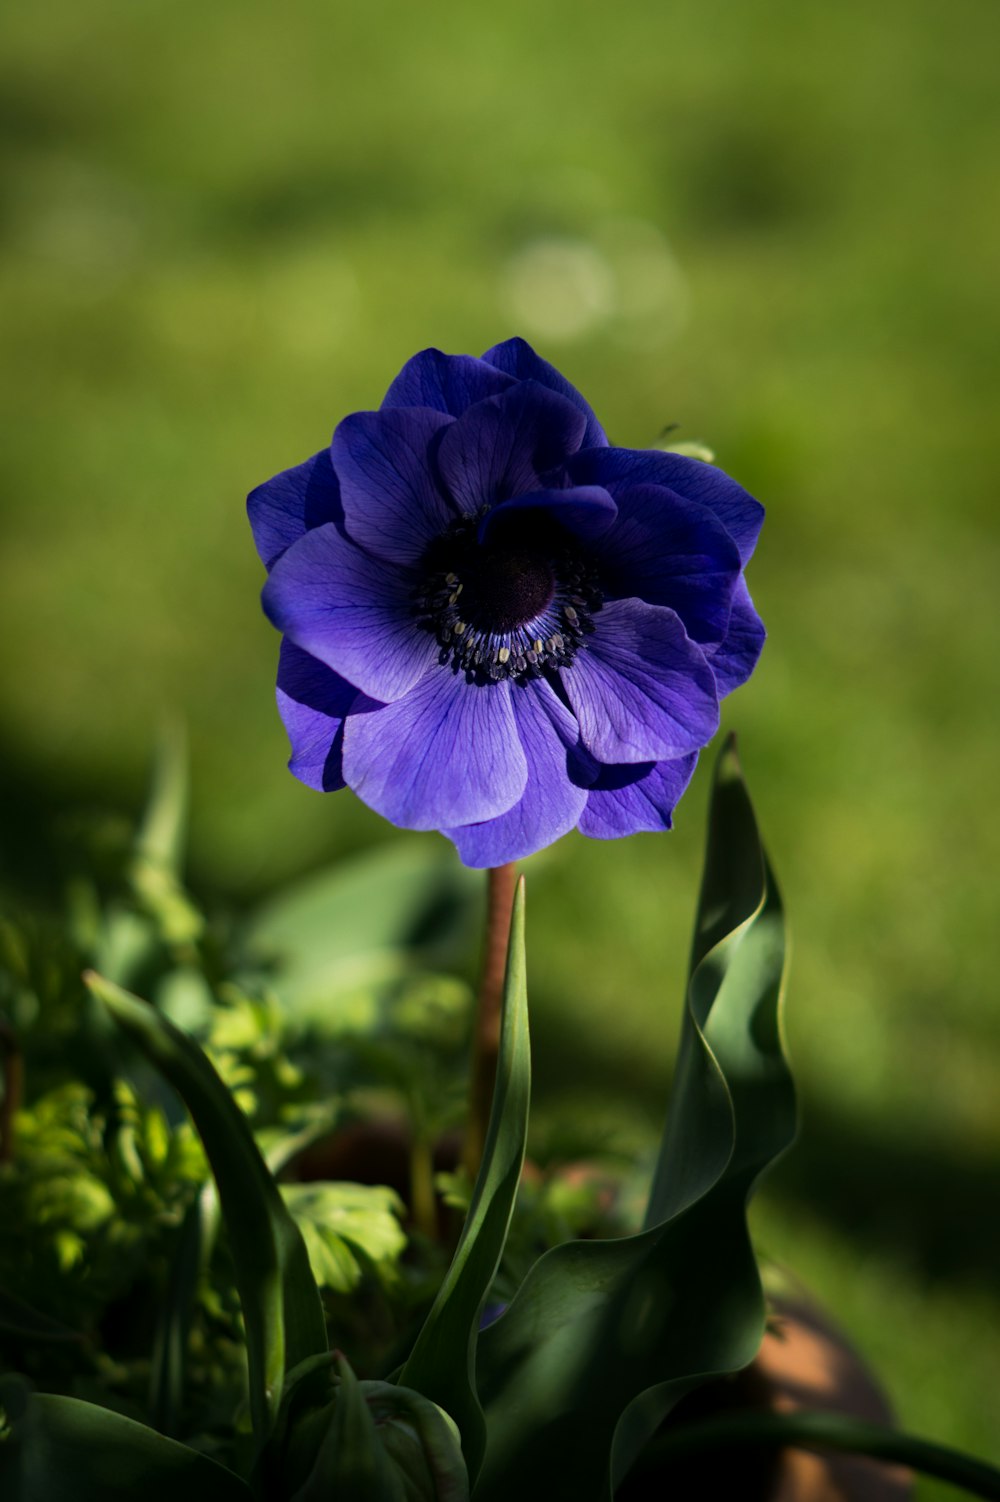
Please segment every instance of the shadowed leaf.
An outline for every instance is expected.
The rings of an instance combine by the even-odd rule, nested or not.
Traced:
[[[279,1408],[284,1374],[303,1361],[327,1350],[324,1315],[303,1240],[255,1143],[247,1121],[202,1050],[151,1006],[90,972],[86,982],[118,1022],[182,1097],[195,1123],[211,1165],[229,1238],[246,1329],[250,1382],[251,1414],[259,1443],[267,1437]]]
[[[11,1502],[136,1502],[176,1502],[180,1496],[187,1502],[251,1502],[251,1491],[239,1477],[212,1459],[123,1416],[70,1397],[30,1393],[10,1378],[0,1383],[0,1399],[12,1429],[0,1447],[0,1494]]]

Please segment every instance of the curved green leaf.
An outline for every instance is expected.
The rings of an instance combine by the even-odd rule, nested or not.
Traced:
[[[484,1332],[480,1345],[479,1384],[489,1427],[489,1445],[476,1493],[477,1502],[528,1492],[553,1451],[560,1455],[560,1485],[579,1502],[604,1502],[613,1493],[609,1457],[615,1449],[616,1475],[623,1474],[648,1435],[681,1394],[709,1375],[738,1369],[753,1358],[763,1331],[764,1304],[745,1217],[746,1201],[759,1175],[788,1146],[795,1133],[794,1091],[781,1048],[778,1020],[784,957],[783,912],[730,741],[718,760],[710,819],[710,834],[676,1081],[644,1231],[615,1242],[579,1242],[556,1248],[536,1263],[506,1314]]]
[[[255,1143],[247,1121],[200,1047],[148,1004],[91,972],[85,977],[90,988],[184,1100],[199,1133],[212,1168],[228,1233],[246,1329],[249,1367],[251,1412],[258,1443],[267,1438],[279,1409],[284,1374],[303,1361],[327,1350],[325,1319],[304,1242]]]
[[[486,1447],[486,1426],[476,1389],[475,1368],[480,1316],[503,1251],[524,1158],[530,1091],[530,1062],[524,936],[524,878],[520,878],[513,906],[504,987],[502,1025],[496,1082],[484,1152],[468,1215],[451,1265],[413,1349],[400,1374],[400,1383],[429,1397],[458,1423],[470,1478],[474,1483]]]
[[[0,1446],[0,1493],[8,1502],[135,1502],[176,1502],[181,1495],[185,1502],[251,1502],[252,1493],[241,1479],[214,1460],[121,1415],[74,1398],[30,1393],[9,1379],[0,1384],[0,1398],[12,1430]]]

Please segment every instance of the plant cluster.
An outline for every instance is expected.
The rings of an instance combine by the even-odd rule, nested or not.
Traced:
[[[263,605],[283,634],[277,689],[297,777],[323,792],[348,785],[395,824],[448,834],[463,865],[405,844],[341,866],[239,918],[205,914],[184,887],[185,780],[176,747],[164,755],[147,816],[103,879],[78,878],[59,921],[6,917],[0,927],[0,1016],[5,1078],[0,1125],[0,1220],[15,1231],[0,1244],[0,1484],[14,1502],[160,1502],[183,1490],[190,1502],[504,1502],[511,1497],[609,1502],[670,1490],[673,1463],[690,1452],[798,1443],[903,1460],[988,1497],[1000,1497],[1000,1474],[959,1454],[835,1413],[751,1413],[695,1420],[683,1400],[755,1361],[769,1309],[746,1219],[751,1194],[796,1135],[795,1094],[780,1032],[786,946],[783,907],[730,737],[717,759],[675,1073],[652,1174],[632,1215],[628,1177],[555,1170],[527,1161],[530,1078],[524,887],[512,864],[575,827],[599,839],[666,827],[699,753],[718,727],[719,699],[750,676],[764,638],[743,577],[763,509],[723,472],[693,456],[612,447],[583,396],[521,340],[510,340],[477,359],[425,351],[403,367],[379,411],[345,418],[328,449],[252,493],[249,513],[268,574]],[[489,868],[483,975],[475,1004],[458,959],[473,897],[467,866]]]

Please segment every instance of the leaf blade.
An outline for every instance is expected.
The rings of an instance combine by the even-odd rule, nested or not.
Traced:
[[[272,1428],[279,1410],[284,1374],[303,1361],[327,1350],[325,1319],[304,1242],[255,1143],[247,1121],[200,1047],[147,1003],[91,972],[85,977],[89,987],[183,1099],[199,1132],[215,1178],[222,1210],[229,1234],[247,1335],[251,1408],[255,1432],[262,1443]]]
[[[0,1481],[4,1495],[22,1502],[130,1502],[140,1494],[145,1502],[175,1502],[181,1487],[187,1502],[251,1502],[252,1494],[242,1479],[214,1460],[121,1415],[71,1397],[27,1393],[22,1411],[15,1417],[11,1435],[0,1448]],[[1,1394],[6,1407],[16,1405],[11,1382],[4,1382]]]
[[[683,1392],[713,1373],[737,1369],[753,1358],[763,1327],[763,1300],[745,1217],[747,1199],[760,1172],[785,1149],[795,1132],[794,1093],[782,1050],[778,1020],[784,952],[782,910],[731,743],[720,754],[713,797],[706,873],[695,936],[677,1079],[644,1231],[620,1241],[573,1243],[551,1251],[535,1264],[505,1315],[483,1333],[479,1373],[490,1439],[476,1501],[489,1502],[529,1488],[554,1446],[563,1458],[561,1485],[580,1502],[607,1502],[613,1484],[607,1458],[614,1448],[619,1478],[655,1424]]]

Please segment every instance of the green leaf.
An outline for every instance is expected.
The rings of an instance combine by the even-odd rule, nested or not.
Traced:
[[[530,1063],[524,935],[524,879],[519,882],[513,906],[504,986],[502,1026],[495,1088],[483,1157],[470,1208],[455,1255],[434,1303],[400,1375],[400,1382],[434,1401],[457,1421],[470,1479],[474,1484],[486,1447],[486,1425],[476,1388],[475,1369],[480,1317],[505,1244],[524,1158],[530,1091]]]
[[[186,840],[189,797],[186,738],[181,725],[171,721],[162,731],[158,747],[149,799],[136,840],[137,856],[180,878],[182,872]]]
[[[365,1262],[384,1272],[395,1265],[408,1244],[400,1220],[405,1208],[394,1190],[381,1186],[332,1182],[281,1185],[281,1193],[304,1238],[316,1284],[342,1294],[353,1291],[361,1281]]]
[[[239,1477],[212,1459],[123,1416],[71,1397],[30,1393],[14,1379],[0,1381],[0,1401],[12,1431],[0,1443],[0,1494],[8,1502],[135,1502],[176,1502],[181,1495],[185,1502],[251,1502],[251,1492]]]
[[[394,1472],[380,1443],[374,1419],[357,1379],[345,1359],[338,1354],[337,1365],[340,1379],[330,1421],[316,1455],[314,1465],[306,1480],[292,1495],[289,1502],[328,1502],[333,1497],[338,1502],[405,1502],[405,1493],[398,1475]]]
[[[480,1342],[479,1381],[489,1428],[489,1445],[476,1493],[477,1502],[529,1492],[552,1452],[560,1456],[560,1487],[580,1502],[605,1502],[612,1494],[611,1454],[615,1451],[615,1478],[621,1478],[648,1435],[681,1394],[709,1376],[738,1369],[753,1358],[763,1332],[764,1304],[744,1210],[759,1174],[790,1144],[795,1132],[794,1092],[782,1051],[778,1022],[784,957],[783,911],[762,847],[732,743],[726,744],[717,763],[706,866],[696,930],[677,1078],[644,1231],[614,1242],[575,1242],[553,1250],[535,1264],[505,1315],[485,1331]]]
[[[332,1358],[307,1362],[290,1376],[279,1422],[259,1479],[264,1495],[289,1496],[295,1502],[353,1495],[363,1498],[392,1498],[396,1502],[469,1502],[469,1483],[457,1427],[447,1414],[420,1394],[387,1381],[356,1381],[340,1352]],[[331,1362],[336,1361],[339,1377],[333,1375]]]
[[[438,845],[405,840],[346,861],[287,890],[258,909],[248,925],[247,940],[253,957],[269,966],[273,984],[298,1021],[322,1027],[332,1025],[331,1000],[393,983],[420,966],[450,962],[461,951],[479,884]]]
[[[184,945],[194,943],[203,932],[204,920],[185,892],[181,881],[188,814],[188,784],[186,742],[180,726],[172,725],[165,730],[160,741],[149,802],[137,837],[130,875],[134,889],[148,911],[157,920],[167,942]]]
[[[284,1374],[311,1356],[327,1350],[324,1314],[303,1240],[256,1145],[246,1119],[199,1046],[146,1003],[90,972],[85,979],[93,992],[181,1096],[194,1121],[211,1165],[228,1233],[246,1329],[249,1367],[251,1415],[259,1444],[268,1436],[279,1408]]]
[[[153,1353],[150,1383],[149,1413],[154,1426],[163,1434],[174,1435],[182,1407],[187,1359],[187,1347],[199,1279],[201,1274],[204,1203],[202,1194],[198,1194],[188,1208],[178,1234],[164,1304],[158,1323]]]

